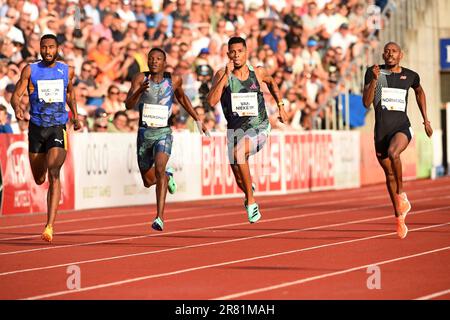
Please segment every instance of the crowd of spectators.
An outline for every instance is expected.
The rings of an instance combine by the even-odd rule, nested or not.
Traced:
[[[226,122],[220,106],[209,106],[206,100],[214,73],[227,63],[227,41],[232,35],[246,38],[250,64],[265,67],[279,85],[290,120],[288,126],[277,122],[277,105],[267,90],[263,91],[272,128],[286,130],[312,130],[314,114],[323,119],[330,116],[332,106],[330,96],[352,60],[360,54],[368,41],[368,36],[375,30],[367,13],[374,12],[375,5],[383,6],[383,1],[367,0],[129,0],[0,0],[0,132],[26,133],[28,121],[16,121],[10,102],[13,90],[24,66],[39,59],[39,40],[44,33],[56,34],[60,45],[60,59],[75,68],[75,86],[79,113],[83,126],[82,132],[128,132],[138,130],[138,110],[126,110],[124,103],[133,75],[147,70],[147,54],[152,47],[162,47],[167,53],[167,71],[183,77],[183,87],[200,117],[211,131],[225,130]],[[185,112],[175,103],[170,121],[175,130],[195,130],[196,126]],[[22,99],[23,108],[28,108],[28,97]],[[320,105],[328,106],[319,110]]]

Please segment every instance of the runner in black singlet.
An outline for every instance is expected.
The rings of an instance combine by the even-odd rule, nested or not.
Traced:
[[[408,95],[409,88],[413,88],[424,122],[425,133],[430,138],[433,132],[426,111],[426,99],[424,91],[420,84],[420,77],[416,72],[400,66],[400,62],[403,57],[402,50],[398,44],[391,42],[384,46],[383,58],[386,64],[380,66],[376,65],[369,68],[366,73],[363,100],[364,105],[368,109],[373,102],[375,110],[375,147],[377,158],[385,173],[387,186],[397,219],[397,235],[402,239],[406,237],[408,230],[405,224],[405,218],[411,207],[406,195],[403,191],[402,176],[402,167],[400,155],[407,147],[413,135],[409,119],[407,115]]]

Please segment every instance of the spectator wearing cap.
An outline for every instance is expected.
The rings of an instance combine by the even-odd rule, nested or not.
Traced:
[[[329,41],[329,47],[335,48],[336,47],[341,47],[343,51],[343,54],[346,55],[349,47],[356,42],[358,38],[349,31],[349,26],[347,23],[343,23],[339,28],[337,32],[332,35]]]
[[[322,71],[321,57],[317,49],[318,47],[318,43],[316,39],[312,38],[310,38],[307,42],[307,49],[302,51],[302,57],[305,63],[305,69],[309,72],[311,72],[317,68]]]
[[[108,128],[108,115],[104,109],[100,107],[95,110],[93,118],[88,118],[88,122],[91,122],[91,127],[90,125],[91,130],[89,131],[100,132],[106,132]]]

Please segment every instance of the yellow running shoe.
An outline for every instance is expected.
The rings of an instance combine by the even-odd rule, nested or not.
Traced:
[[[53,230],[52,226],[46,226],[43,233],[42,234],[42,238],[43,240],[48,242],[52,242],[53,238]]]

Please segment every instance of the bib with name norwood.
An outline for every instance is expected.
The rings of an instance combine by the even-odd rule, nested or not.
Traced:
[[[382,93],[381,106],[386,109],[390,111],[398,111],[405,112],[406,108],[406,97],[407,91],[403,89],[391,88],[382,88]]]
[[[46,103],[59,103],[64,102],[64,79],[58,79],[56,80],[37,80],[38,94],[38,98]]]
[[[258,105],[257,92],[249,92],[247,93],[231,93],[232,112],[237,113],[240,117],[249,116],[258,116]]]
[[[164,105],[150,104],[144,103],[142,113],[142,122],[146,124],[149,127],[165,127],[168,125],[169,113],[168,107]]]

